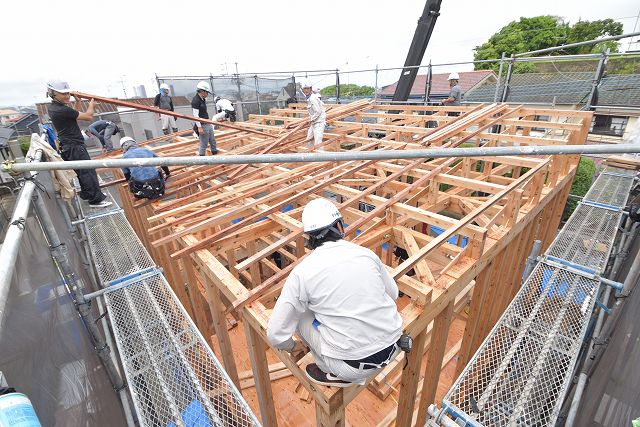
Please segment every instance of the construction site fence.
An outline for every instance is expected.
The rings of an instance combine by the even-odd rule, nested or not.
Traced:
[[[586,106],[596,100],[614,100],[626,90],[635,90],[640,84],[640,53],[610,53],[604,52],[596,54],[562,55],[535,57],[504,57],[500,59],[422,65],[414,67],[373,67],[355,70],[345,70],[338,68],[332,70],[282,71],[263,73],[242,73],[227,75],[157,76],[157,84],[168,83],[173,94],[185,96],[189,99],[194,96],[197,83],[204,80],[211,85],[213,93],[231,100],[241,107],[239,112],[245,120],[251,114],[267,114],[271,108],[281,108],[293,101],[303,101],[304,97],[300,89],[300,83],[307,82],[320,89],[324,100],[329,102],[344,103],[365,97],[380,101],[391,101],[393,94],[391,85],[397,81],[404,70],[418,68],[418,74],[428,76],[418,81],[425,86],[417,92],[415,83],[408,103],[439,103],[445,96],[441,88],[434,90],[432,76],[436,74],[477,70],[493,70],[495,74],[477,83],[463,102],[514,102],[532,104]],[[364,91],[351,85],[368,86]]]

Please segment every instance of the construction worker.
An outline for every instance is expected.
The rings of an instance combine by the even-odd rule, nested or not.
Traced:
[[[197,90],[196,94],[193,98],[191,104],[194,117],[209,119],[209,116],[206,103],[206,98],[211,92],[209,84],[205,81],[200,81],[197,85]],[[199,151],[199,156],[204,156],[206,152],[207,144],[210,144],[211,154],[213,155],[217,154],[216,143],[212,125],[207,123],[194,122],[194,129],[198,135],[200,140]]]
[[[118,127],[114,122],[105,120],[99,120],[92,123],[85,131],[88,137],[94,136],[99,139],[104,151],[109,153],[114,150],[113,145],[111,138],[114,134],[120,133],[120,129]]]
[[[165,166],[158,168],[151,166],[135,166],[133,167],[127,167],[122,169],[129,186],[131,193],[137,198],[157,199],[164,195],[165,187],[165,181],[170,175],[169,168]],[[137,142],[132,137],[123,137],[120,142],[123,152],[122,158],[147,158],[158,157],[153,151],[147,148],[137,146]]]
[[[326,112],[325,107],[318,94],[313,92],[312,85],[309,83],[303,83],[303,91],[307,99],[307,104],[308,112],[311,124],[307,136],[306,140],[308,148],[313,148],[314,146],[318,146],[322,144],[324,130],[326,123]]]
[[[70,107],[71,90],[67,82],[55,79],[47,81],[47,95],[53,100],[48,109],[48,113],[58,137],[61,156],[65,161],[80,160],[91,160],[85,145],[83,135],[78,124],[77,120],[92,121],[96,102],[91,99],[85,112],[80,111],[81,103],[79,98],[75,99],[74,109]],[[106,200],[106,195],[100,190],[99,181],[95,169],[79,169],[75,171],[79,181],[81,189],[78,197],[88,201],[90,207],[106,207],[113,204]]]
[[[154,102],[154,106],[161,109],[174,112],[174,108],[171,96],[169,96],[169,91],[170,89],[168,84],[162,83],[160,86],[160,93],[155,96]],[[171,127],[173,132],[177,132],[178,130],[176,123],[176,119],[172,116],[163,114],[158,114],[158,120],[162,120],[162,128],[165,135],[169,135],[169,127]]]
[[[461,88],[459,84],[459,74],[455,72],[449,74],[448,80],[450,87],[450,92],[448,98],[442,101],[444,105],[460,106],[463,94]]]
[[[309,348],[316,362],[306,366],[306,375],[316,383],[329,386],[346,387],[355,384],[363,384],[396,356],[399,351],[398,341],[402,334],[402,322],[395,301],[398,297],[398,288],[383,264],[373,251],[344,240],[344,227],[341,214],[332,202],[322,197],[307,203],[302,214],[303,228],[308,237],[307,247],[314,250],[294,268],[288,277],[273,310],[267,329],[267,338],[273,347],[296,354],[304,351],[305,347],[303,343],[292,338],[296,330]]]
[[[234,107],[232,103],[227,99],[223,98],[219,96],[215,96],[214,100],[216,107],[217,113],[214,117],[214,120],[218,121],[222,121],[227,119],[232,122],[236,122],[236,112]]]

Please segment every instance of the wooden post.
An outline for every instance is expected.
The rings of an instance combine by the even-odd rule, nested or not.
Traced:
[[[205,274],[200,274],[201,281],[205,289],[208,303],[211,313],[213,321],[213,325],[220,349],[225,369],[236,386],[240,389],[240,383],[233,353],[234,352],[232,347],[228,331],[225,313],[221,301],[221,295],[219,289],[209,281]],[[187,260],[192,261],[189,257]],[[264,354],[261,356],[264,358]]]
[[[482,315],[487,293],[492,275],[493,268],[495,261],[492,261],[477,277],[470,306],[469,315],[466,322],[462,345],[456,367],[456,377],[460,374],[468,362],[471,356],[473,342],[475,338],[476,331],[480,322]]]
[[[267,427],[272,427],[277,426],[277,420],[273,401],[273,397],[269,374],[269,367],[265,355],[268,348],[259,335],[248,322],[244,322],[245,333],[247,340],[247,345],[254,377],[255,385],[259,403],[262,424]]]
[[[435,401],[436,393],[447,342],[449,330],[454,310],[454,303],[452,300],[443,311],[435,318],[434,323],[431,341],[429,348],[428,357],[418,411],[416,426],[423,426],[426,422],[426,411],[428,406]]]
[[[426,330],[422,330],[414,339],[412,352],[407,355],[405,353],[406,365],[402,373],[398,406],[399,410],[396,422],[396,427],[410,427],[412,421],[418,382],[420,378],[420,367],[427,335]]]
[[[325,411],[325,407],[316,401],[316,423],[317,427],[345,427],[345,415],[344,394],[343,389],[340,389],[329,398],[329,409]]]

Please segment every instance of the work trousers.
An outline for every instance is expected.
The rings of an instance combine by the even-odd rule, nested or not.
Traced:
[[[117,125],[113,123],[109,123],[105,129],[104,130],[103,139],[102,144],[103,142],[103,147],[108,151],[113,151],[113,146],[112,139],[111,139],[117,129]]]
[[[342,380],[362,385],[366,383],[367,379],[381,371],[381,369],[367,369],[355,368],[349,365],[342,360],[332,358],[322,355],[322,341],[320,331],[313,326],[314,316],[312,312],[306,311],[298,323],[298,333],[309,347],[315,362],[323,372],[333,374]],[[391,360],[397,355],[397,349]],[[318,328],[324,327],[319,324]]]
[[[323,119],[323,121],[312,123],[308,131],[306,140],[308,148],[313,148],[318,146],[322,144],[324,131],[326,122]],[[324,151],[324,148],[319,148],[319,151]]]
[[[162,128],[165,134],[169,133],[169,128],[170,128],[175,132],[177,129],[176,121],[174,117],[172,116],[166,115],[162,114],[164,115],[161,115]]]
[[[83,200],[87,200],[91,204],[96,204],[102,202],[106,197],[100,189],[99,184],[98,177],[95,169],[79,169],[74,171],[76,172],[81,188],[79,195]],[[81,160],[91,160],[91,159],[84,144],[75,144],[73,145],[62,145],[61,157],[66,161]]]
[[[200,143],[199,148],[199,155],[203,157],[206,153],[207,146],[209,143],[212,154],[215,154],[217,151],[215,138],[212,125],[207,123],[202,123],[202,130],[199,136]]]

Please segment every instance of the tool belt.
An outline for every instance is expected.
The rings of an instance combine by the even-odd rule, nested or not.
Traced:
[[[164,195],[165,187],[164,179],[160,178],[150,180],[143,182],[132,180],[129,181],[129,186],[130,190],[136,198],[140,198],[155,199],[162,197]]]
[[[366,370],[371,369],[376,369],[385,367],[390,362],[396,351],[397,344],[395,343],[373,354],[362,359],[356,360],[343,360],[346,364],[354,368]]]

